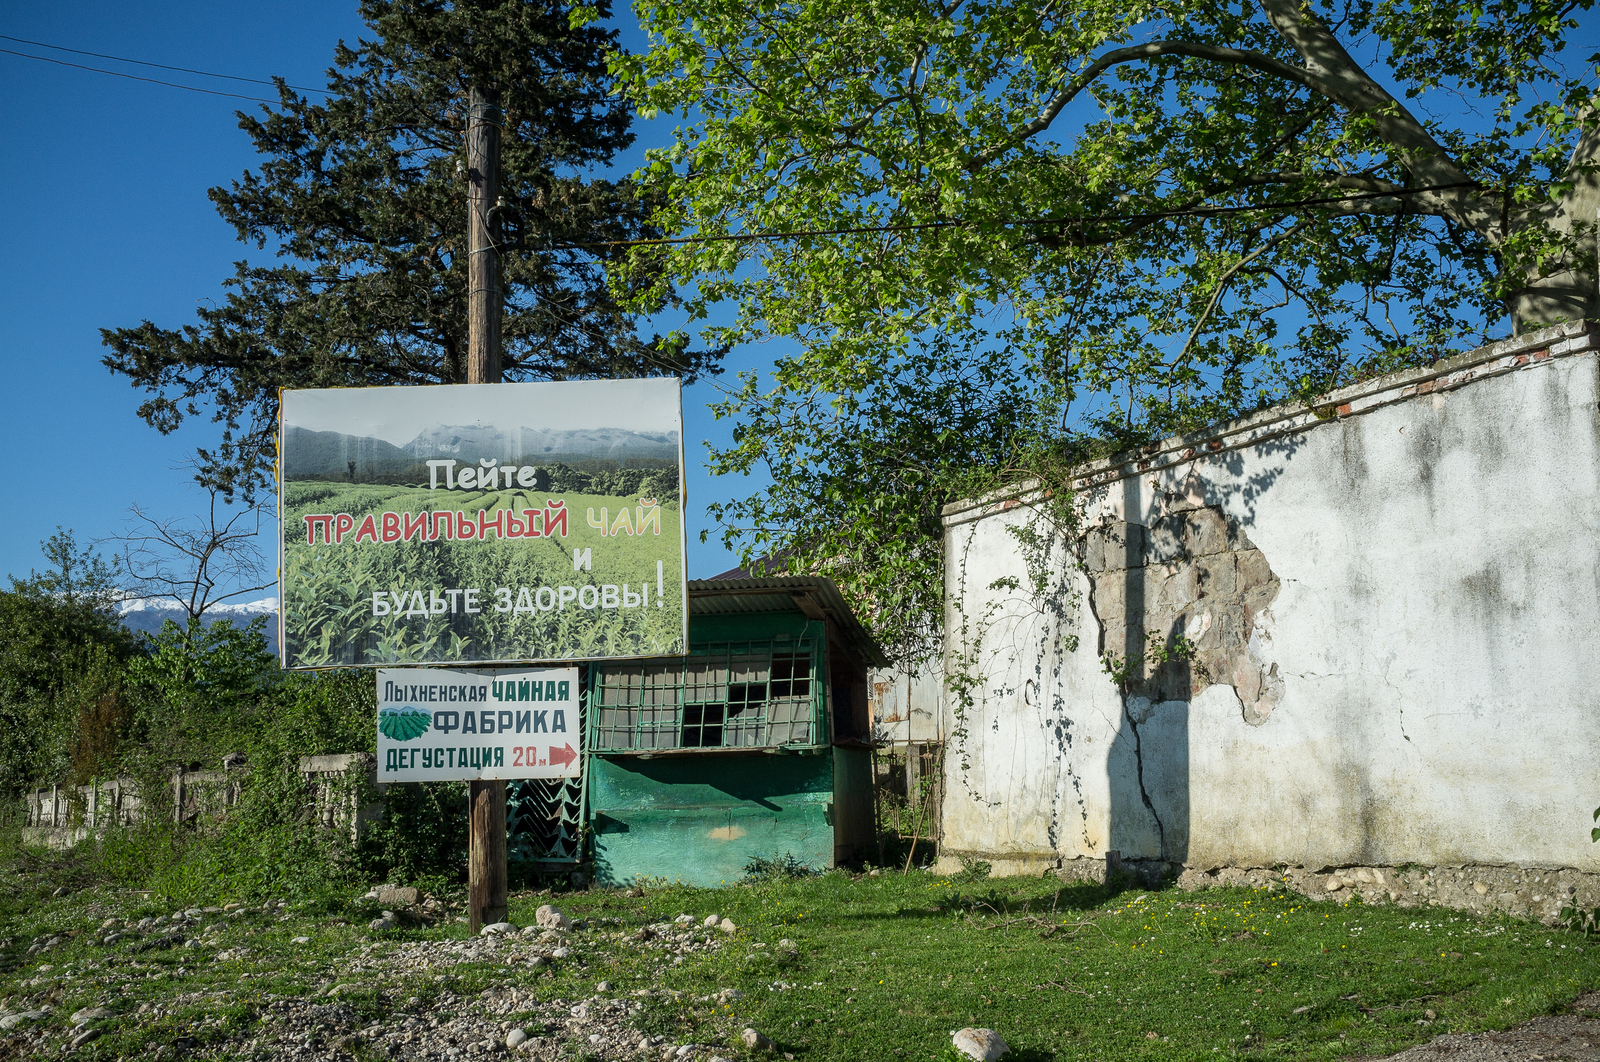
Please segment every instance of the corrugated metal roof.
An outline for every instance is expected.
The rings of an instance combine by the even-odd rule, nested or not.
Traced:
[[[888,666],[888,661],[882,650],[859,622],[831,579],[819,576],[778,576],[761,578],[725,578],[691,580],[687,583],[690,615],[699,615],[783,611],[799,611],[815,618],[825,616],[833,621],[842,640],[864,663],[879,667]]]

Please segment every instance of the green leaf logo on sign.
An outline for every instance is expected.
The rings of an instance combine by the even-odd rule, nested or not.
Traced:
[[[386,707],[379,712],[379,729],[386,736],[395,741],[408,741],[424,735],[430,728],[430,714],[412,706],[397,708]]]

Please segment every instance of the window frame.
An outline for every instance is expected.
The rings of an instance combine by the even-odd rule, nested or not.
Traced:
[[[800,750],[824,748],[831,743],[827,713],[827,643],[822,625],[808,625],[804,633],[693,642],[687,657],[594,664],[588,691],[586,751],[600,756],[751,752],[784,749]],[[789,683],[788,696],[772,697],[775,686]],[[804,677],[794,674],[800,657],[808,658]],[[748,696],[756,685],[763,688],[759,700]],[[806,682],[806,690],[796,694],[795,683]],[[730,705],[741,703],[747,707],[730,713]]]

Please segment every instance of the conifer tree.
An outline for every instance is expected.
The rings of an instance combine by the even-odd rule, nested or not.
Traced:
[[[467,344],[465,124],[469,89],[475,84],[498,91],[503,111],[500,188],[520,212],[525,241],[503,253],[503,368],[507,381],[715,372],[717,354],[692,351],[678,334],[643,339],[607,284],[608,266],[619,253],[602,245],[647,234],[648,206],[631,182],[588,177],[584,171],[608,164],[632,143],[629,109],[612,94],[606,56],[617,36],[596,23],[608,15],[604,5],[587,7],[581,20],[557,0],[470,0],[451,4],[422,0],[363,0],[360,13],[374,35],[336,48],[325,99],[294,91],[278,79],[279,104],[238,118],[263,160],[230,186],[210,189],[210,198],[241,239],[272,254],[270,262],[238,262],[224,302],[200,309],[197,322],[172,329],[150,322],[102,331],[108,367],[148,394],[138,414],[163,434],[208,413],[224,426],[221,445],[200,451],[200,479],[250,498],[271,473],[278,388],[463,382]]]

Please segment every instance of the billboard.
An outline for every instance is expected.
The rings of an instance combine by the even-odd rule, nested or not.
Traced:
[[[676,379],[282,391],[279,405],[280,657],[285,668],[414,664],[489,664],[680,655],[687,651],[681,393]]]
[[[490,670],[403,668],[377,671],[378,783],[579,777],[582,750],[579,705],[579,681],[577,668]]]

